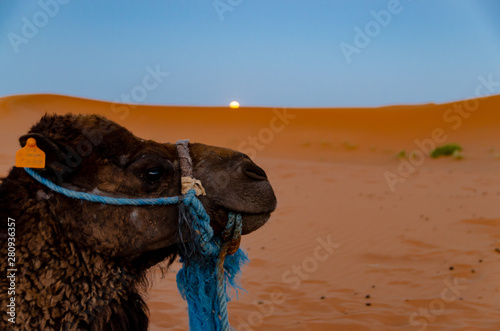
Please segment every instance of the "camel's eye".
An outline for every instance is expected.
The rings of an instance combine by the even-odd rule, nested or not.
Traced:
[[[154,168],[150,168],[146,170],[143,174],[143,178],[150,184],[153,184],[159,180],[160,180],[163,174],[163,170],[161,168],[155,167]]]
[[[165,188],[169,181],[173,176],[174,172],[174,168],[170,161],[163,157],[156,155],[151,155],[145,154],[140,156],[128,166],[128,170],[142,182],[143,188],[146,192],[150,193],[159,188],[159,187],[163,182],[163,187]]]

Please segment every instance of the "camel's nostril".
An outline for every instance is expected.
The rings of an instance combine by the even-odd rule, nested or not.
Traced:
[[[243,170],[243,172],[249,177],[255,180],[259,180],[259,181],[263,180],[267,180],[267,176],[264,170],[256,165],[253,164],[246,166]]]

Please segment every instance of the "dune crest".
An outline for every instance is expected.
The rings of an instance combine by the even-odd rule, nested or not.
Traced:
[[[180,107],[127,105],[55,95],[22,95],[0,98],[1,139],[0,174],[5,175],[13,164],[19,137],[45,113],[95,113],[105,116],[132,131],[135,135],[158,141],[173,141],[186,138],[196,141],[238,149],[257,159],[276,189],[278,208],[267,225],[244,239],[242,244],[248,251],[252,263],[243,270],[242,284],[247,291],[230,304],[230,322],[238,330],[333,330],[494,330],[500,327],[498,312],[500,305],[500,252],[500,95],[439,105],[394,106],[375,108],[289,109],[257,107]],[[180,297],[175,286],[175,273],[179,266],[175,264],[164,280],[155,270],[148,303],[151,310],[151,330],[185,330],[188,322],[185,303]],[[431,148],[450,143],[460,144],[464,159],[429,158]]]

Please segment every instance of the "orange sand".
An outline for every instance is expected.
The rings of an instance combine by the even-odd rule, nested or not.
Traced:
[[[353,109],[321,109],[221,108],[131,106],[51,95],[29,95],[0,98],[0,175],[5,175],[13,164],[19,137],[45,113],[99,113],[130,129],[135,135],[159,141],[174,141],[185,138],[195,141],[238,149],[251,155],[267,172],[278,198],[278,207],[267,226],[243,238],[243,244],[252,262],[243,270],[242,285],[247,291],[230,303],[230,322],[238,330],[498,330],[500,326],[500,254],[494,250],[500,245],[500,96],[450,104]],[[175,274],[179,267],[175,263],[164,280],[153,270],[153,283],[148,302],[151,312],[151,330],[187,330],[186,304],[176,291]],[[433,144],[432,137],[441,144],[458,143],[464,148],[462,160],[421,158]],[[399,159],[395,156],[403,150],[410,159]],[[392,187],[385,178],[389,174],[392,179]]]

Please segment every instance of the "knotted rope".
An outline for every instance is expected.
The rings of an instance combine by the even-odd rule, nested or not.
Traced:
[[[115,205],[132,205],[136,206],[153,205],[170,205],[179,204],[179,221],[186,220],[193,231],[194,251],[181,251],[181,260],[183,266],[177,275],[178,288],[183,298],[188,301],[188,306],[191,330],[230,330],[227,312],[227,304],[229,300],[227,284],[236,290],[241,288],[236,284],[236,277],[240,272],[241,266],[248,261],[246,254],[239,247],[242,229],[242,222],[241,215],[229,212],[226,227],[220,237],[214,237],[213,230],[210,225],[210,218],[197,196],[206,194],[200,181],[195,179],[192,175],[192,163],[188,147],[188,140],[183,140],[176,143],[178,152],[181,171],[182,196],[155,198],[121,198],[109,197],[71,190],[59,186],[48,180],[29,168],[24,168],[29,175],[42,184],[54,191],[68,197],[93,202]]]
[[[230,212],[226,226],[220,238],[213,238],[213,231],[210,226],[208,216],[203,208],[203,213],[193,212],[197,206],[190,207],[191,212],[186,213],[185,207],[179,206],[180,220],[186,219],[192,227],[195,234],[194,251],[187,251],[181,252],[181,260],[183,266],[177,275],[177,286],[183,298],[188,302],[188,306],[191,330],[230,330],[227,312],[228,297],[226,283],[236,289],[240,288],[236,285],[236,277],[240,272],[241,265],[248,261],[245,253],[239,249],[242,229],[241,215]],[[183,200],[186,207],[195,201],[201,205],[191,192],[197,191],[204,195],[205,191],[198,180],[193,177],[192,170],[192,162],[188,147],[188,140],[183,140],[176,143],[181,172],[182,194],[186,194]]]

